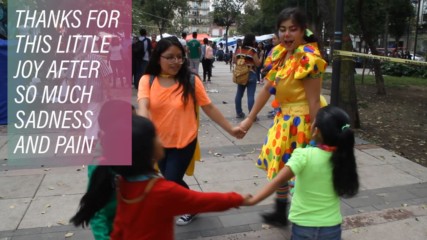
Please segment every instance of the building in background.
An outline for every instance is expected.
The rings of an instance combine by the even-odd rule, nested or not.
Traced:
[[[191,1],[189,2],[190,6],[190,10],[187,16],[189,20],[189,25],[187,30],[188,34],[195,31],[199,33],[210,33],[210,29],[213,21],[210,14],[209,14],[211,6],[211,1],[209,0],[203,0],[201,1]]]

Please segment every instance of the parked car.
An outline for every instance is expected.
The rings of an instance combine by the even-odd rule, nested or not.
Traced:
[[[417,54],[415,54],[415,56],[414,60],[417,61],[423,61],[424,62],[425,61],[425,57],[421,56]]]

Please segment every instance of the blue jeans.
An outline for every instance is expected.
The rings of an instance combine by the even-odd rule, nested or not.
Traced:
[[[340,224],[335,226],[329,227],[305,227],[294,224],[292,226],[292,233],[291,240],[341,240],[341,232],[342,232]]]
[[[248,83],[245,85],[237,85],[237,92],[235,98],[235,105],[236,115],[240,115],[243,113],[242,108],[242,99],[244,95],[245,90],[247,87],[247,93],[248,111],[250,112],[254,104],[255,93],[257,84],[257,80],[256,73],[252,71],[250,71]]]
[[[175,148],[165,148],[165,157],[160,161],[158,163],[160,170],[165,179],[172,181],[188,189],[190,189],[186,183],[183,179],[185,173],[191,161],[196,147],[197,138],[194,140],[185,147],[181,149]]]

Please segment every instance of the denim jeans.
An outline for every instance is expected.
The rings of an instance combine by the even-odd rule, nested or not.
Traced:
[[[185,172],[191,161],[196,147],[197,138],[194,140],[185,147],[181,149],[173,148],[165,148],[165,157],[160,161],[158,163],[160,170],[165,179],[172,181],[188,189],[190,189],[186,183],[183,179]]]
[[[294,224],[292,226],[292,233],[291,240],[341,240],[341,232],[342,232],[340,224],[335,226],[327,227],[305,227]]]
[[[245,85],[237,85],[237,92],[235,98],[235,105],[236,115],[241,115],[243,111],[242,108],[242,99],[244,95],[245,90],[247,89],[247,97],[248,111],[250,112],[254,104],[255,93],[257,84],[257,80],[256,73],[252,71],[250,71],[248,83]]]
[[[190,70],[191,68],[192,70],[195,74],[199,74],[199,70],[200,60],[199,58],[195,59],[189,59]]]

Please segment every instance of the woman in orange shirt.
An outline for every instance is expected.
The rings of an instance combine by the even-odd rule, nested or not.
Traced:
[[[138,90],[138,114],[142,116],[149,117],[155,125],[160,139],[165,149],[165,156],[158,164],[162,175],[167,179],[175,182],[188,189],[189,187],[183,179],[185,173],[192,176],[192,168],[194,168],[194,156],[197,144],[198,126],[197,114],[199,105],[207,116],[215,122],[231,135],[237,137],[243,137],[244,131],[239,127],[233,127],[224,117],[215,105],[210,100],[199,77],[190,72],[188,63],[185,57],[185,51],[178,39],[174,37],[161,39],[154,50],[146,70],[146,74],[141,79]],[[194,215],[187,214],[182,216],[177,222],[178,225],[185,225],[191,222]]]

